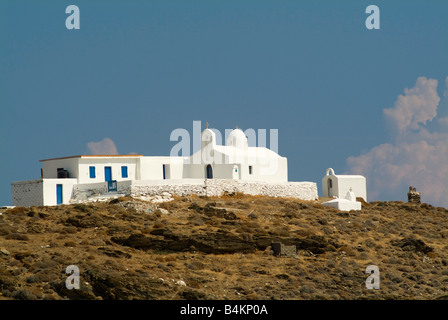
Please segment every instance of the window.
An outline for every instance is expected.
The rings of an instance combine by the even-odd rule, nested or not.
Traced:
[[[121,168],[122,178],[128,178],[128,167],[126,166],[122,166]]]
[[[249,175],[252,175],[252,166],[249,166]]]
[[[95,168],[94,166],[90,166],[89,169],[89,174],[90,178],[95,178],[96,176]]]

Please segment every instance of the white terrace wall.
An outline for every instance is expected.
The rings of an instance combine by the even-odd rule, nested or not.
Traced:
[[[183,196],[195,193],[199,195],[204,195],[204,180],[198,179],[181,179],[183,180],[155,181],[134,181],[130,187],[129,194],[132,196],[150,196],[159,195],[164,192],[167,192],[173,195]]]
[[[313,182],[298,182],[276,183],[267,183],[225,179],[210,179],[206,180],[194,179],[186,179],[181,181],[159,182],[139,181],[133,182],[130,188],[130,196],[151,196],[160,194],[164,191],[174,195],[183,196],[193,194],[213,196],[219,196],[226,192],[230,193],[237,192],[253,195],[263,195],[277,197],[290,197],[305,200],[314,200],[318,199],[317,184]]]

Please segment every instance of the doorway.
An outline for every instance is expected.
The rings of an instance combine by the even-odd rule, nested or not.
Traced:
[[[332,197],[332,179],[330,178],[328,178],[327,183],[327,187],[328,189],[327,194],[328,192],[328,197]]]
[[[63,203],[63,185],[61,184],[57,184],[56,187],[56,191],[57,203],[58,205]]]
[[[112,172],[111,167],[105,167],[105,181],[108,182],[112,180]]]
[[[209,165],[211,164],[207,165],[206,170],[206,175],[207,179],[212,179],[213,177],[213,170],[211,165]]]

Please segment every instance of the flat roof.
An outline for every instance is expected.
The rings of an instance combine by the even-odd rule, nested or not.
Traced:
[[[54,158],[39,160],[40,162],[54,160],[58,160],[74,158],[119,158],[126,158],[126,157],[130,158],[135,157],[140,157],[144,155],[136,154],[129,154],[127,155],[81,155],[62,157]]]

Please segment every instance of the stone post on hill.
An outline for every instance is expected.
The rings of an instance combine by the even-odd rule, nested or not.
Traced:
[[[410,186],[409,188],[409,192],[407,194],[408,198],[408,202],[411,203],[420,203],[421,201],[420,192],[417,192],[415,187]]]

